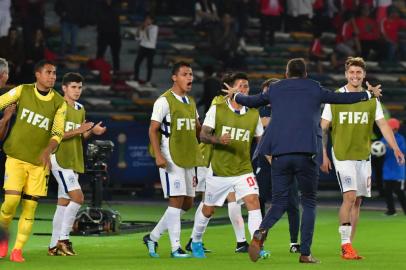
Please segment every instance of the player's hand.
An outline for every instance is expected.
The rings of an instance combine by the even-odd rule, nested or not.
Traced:
[[[235,94],[239,92],[239,88],[237,87],[234,88],[230,86],[226,83],[224,83],[224,87],[225,85],[227,89],[222,89],[223,92],[227,94],[227,98],[228,96],[231,100],[233,98]]]
[[[13,114],[15,113],[16,109],[16,104],[14,104],[16,103],[12,104],[8,106],[4,109],[3,118],[7,120],[10,120]]]
[[[79,131],[81,134],[86,132],[93,128],[94,127],[94,123],[92,122],[86,122],[86,119],[81,125],[79,128]]]
[[[101,120],[100,122],[93,126],[93,128],[91,130],[92,133],[96,135],[101,135],[106,131],[106,127],[103,127],[102,124],[103,124]]]
[[[226,133],[222,135],[219,139],[219,143],[223,145],[226,145],[230,143],[231,139],[231,135],[228,133]]]
[[[370,85],[368,81],[367,80],[366,84],[368,88],[368,92],[369,90],[376,98],[377,96],[377,98],[382,96],[381,84],[380,84],[376,86],[374,86]]]
[[[42,152],[42,153],[40,157],[40,161],[43,166],[48,169],[51,170],[52,166],[50,158],[51,154],[51,153],[48,148],[46,149]]]
[[[155,159],[156,165],[160,168],[166,169],[167,165],[167,161],[161,154],[157,154]]]
[[[325,154],[323,154],[323,162],[321,166],[320,165],[320,170],[325,173],[328,174],[329,172],[332,168],[331,162],[327,155]]]
[[[400,149],[398,148],[396,149],[394,149],[394,154],[399,165],[401,165],[405,164],[405,159],[404,155]]]

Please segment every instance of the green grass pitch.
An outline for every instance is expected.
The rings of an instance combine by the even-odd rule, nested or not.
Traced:
[[[170,259],[170,252],[169,241],[167,233],[160,239],[158,252],[162,258],[156,259],[149,258],[141,239],[145,233],[124,234],[113,236],[100,237],[96,236],[83,237],[77,236],[71,238],[75,248],[79,255],[74,257],[50,257],[46,255],[50,236],[32,236],[24,249],[25,263],[20,264],[12,263],[6,258],[0,259],[0,269],[58,270],[62,269],[73,270],[85,270],[89,269],[106,270],[146,269],[151,270],[192,269],[230,269],[234,270],[245,269],[343,269],[347,267],[354,269],[406,269],[406,255],[405,251],[406,237],[406,218],[403,214],[392,218],[384,216],[382,211],[362,211],[358,232],[353,246],[366,258],[360,261],[343,261],[339,255],[340,248],[337,217],[337,209],[325,208],[319,208],[317,218],[312,252],[322,263],[318,265],[303,265],[298,263],[298,254],[289,254],[289,238],[287,220],[285,216],[270,232],[265,247],[272,252],[271,257],[267,260],[261,260],[256,263],[250,262],[247,254],[234,254],[235,240],[231,225],[209,226],[204,237],[205,245],[214,251],[205,259]],[[114,205],[113,208],[121,212],[123,220],[153,220],[157,221],[165,209],[165,205]],[[37,218],[52,218],[54,205],[41,203],[38,209]],[[51,233],[51,221],[36,221],[33,229],[33,233]],[[182,244],[186,243],[192,230],[188,228],[182,230]],[[13,244],[17,221],[13,221],[11,245]],[[192,219],[195,211],[190,211],[183,219]],[[217,216],[226,216],[226,209],[220,209]]]

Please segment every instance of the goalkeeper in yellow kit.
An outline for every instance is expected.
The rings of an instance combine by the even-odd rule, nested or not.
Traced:
[[[7,158],[5,165],[5,178],[4,183],[5,197],[0,212],[0,225],[7,230],[13,218],[17,207],[21,201],[22,209],[18,225],[18,230],[15,244],[10,255],[10,260],[16,262],[23,262],[22,249],[30,235],[34,220],[34,216],[39,198],[47,195],[49,172],[51,166],[50,155],[55,151],[63,136],[66,110],[66,104],[62,96],[53,89],[56,78],[56,66],[51,62],[43,60],[36,64],[34,69],[36,82],[32,84],[25,84],[15,87],[0,97],[0,110],[13,103],[17,103],[16,118],[9,135],[4,143],[3,148]],[[3,241],[0,245],[0,258],[7,256],[8,250],[8,241]]]

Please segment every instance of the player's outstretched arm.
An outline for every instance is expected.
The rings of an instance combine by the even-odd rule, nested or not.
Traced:
[[[226,145],[230,143],[231,139],[231,137],[229,133],[226,133],[218,137],[213,134],[214,133],[214,129],[210,127],[203,125],[200,134],[200,141],[207,144],[219,144]]]
[[[321,171],[328,174],[331,169],[332,169],[331,162],[328,157],[327,150],[328,139],[329,133],[330,121],[323,119],[321,119],[322,136],[323,154],[323,162],[321,166],[320,167]]]
[[[404,164],[405,162],[405,158],[397,143],[392,130],[385,119],[383,118],[375,121],[380,130],[383,136],[386,140],[391,148],[393,149],[394,153],[395,156],[399,164]]]

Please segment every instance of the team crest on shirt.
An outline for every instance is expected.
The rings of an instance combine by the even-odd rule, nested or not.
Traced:
[[[175,180],[174,185],[175,188],[178,189],[179,189],[181,185],[180,180]]]
[[[73,175],[69,177],[68,180],[72,185],[75,181],[75,178]]]
[[[351,181],[351,177],[349,176],[345,176],[343,180],[345,184],[350,185],[352,180]]]
[[[207,193],[205,196],[205,201],[207,199],[208,202],[211,202],[213,198],[213,197],[212,193]]]

